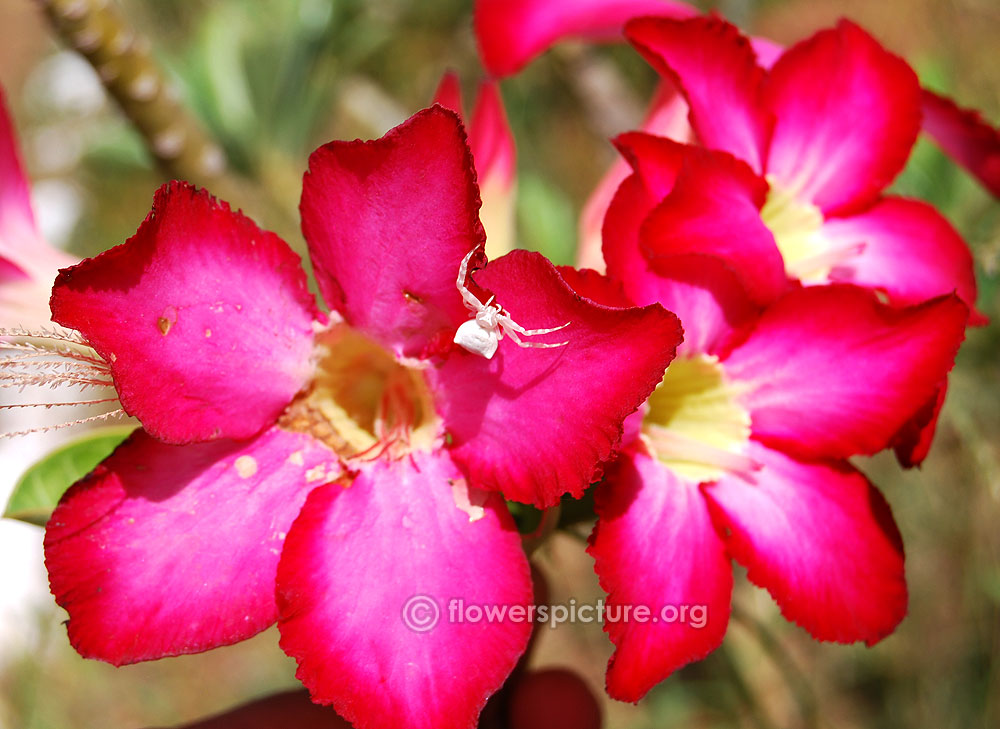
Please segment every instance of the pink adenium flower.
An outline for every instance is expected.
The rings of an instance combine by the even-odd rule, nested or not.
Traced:
[[[2,89],[0,89],[0,328],[7,330],[36,330],[50,321],[47,305],[51,284],[59,268],[72,265],[77,259],[52,246],[44,240],[36,224],[31,204],[29,184],[21,163],[14,128],[7,110]]]
[[[652,267],[669,271],[673,259],[694,254],[714,256],[735,270],[755,303],[766,304],[795,281],[808,285],[848,281],[874,290],[894,305],[913,305],[954,291],[971,308],[970,324],[986,323],[975,309],[976,289],[972,257],[962,238],[942,215],[925,202],[881,194],[884,187],[902,168],[914,142],[920,117],[921,93],[915,76],[903,61],[887,52],[862,30],[846,21],[795,46],[777,58],[769,72],[756,64],[749,42],[734,27],[716,18],[698,18],[682,22],[646,18],[631,22],[626,32],[643,54],[681,89],[689,103],[692,124],[701,142],[721,154],[702,154],[700,164],[686,164],[680,145],[640,144],[661,168],[658,202],[643,224],[639,240]],[[945,379],[894,445],[901,463],[910,467],[921,462],[929,450],[948,383]]]
[[[846,21],[788,49],[768,72],[758,65],[748,40],[733,26],[715,17],[676,22],[664,19],[641,19],[630,23],[625,33],[649,62],[677,82],[689,104],[692,126],[704,146],[730,153],[767,179],[768,186],[744,184],[740,211],[756,207],[770,235],[766,235],[752,215],[728,223],[727,237],[703,228],[711,219],[686,235],[675,234],[667,221],[690,218],[691,196],[711,180],[678,181],[673,200],[666,200],[655,213],[665,234],[643,241],[654,256],[688,255],[696,244],[700,253],[719,255],[736,267],[752,259],[757,267],[744,279],[753,297],[764,302],[783,289],[783,276],[806,283],[849,282],[883,291],[894,304],[911,305],[954,290],[973,309],[976,292],[971,255],[958,233],[930,204],[883,194],[883,190],[903,168],[919,130],[921,94],[917,79],[904,61],[888,53],[862,29]],[[748,238],[734,247],[729,236]],[[707,200],[700,205],[713,208],[719,201]]]
[[[769,591],[787,619],[805,628],[817,640],[876,643],[894,630],[906,611],[903,547],[887,502],[848,458],[873,453],[896,444],[949,372],[965,329],[968,309],[953,293],[910,307],[889,307],[866,289],[846,284],[790,289],[763,310],[752,301],[735,273],[716,258],[694,255],[673,258],[670,271],[650,269],[639,247],[643,197],[663,183],[666,171],[636,154],[636,171],[623,185],[607,216],[605,248],[609,269],[636,301],[658,301],[680,315],[686,339],[635,427],[638,434],[608,471],[595,496],[598,519],[589,550],[608,599],[609,619],[604,627],[617,648],[608,668],[607,687],[612,697],[633,702],[679,667],[704,657],[721,643],[730,617],[731,558],[747,568],[749,580]],[[645,605],[658,622],[629,619],[625,608]],[[703,610],[697,620],[680,618],[683,608]]]
[[[629,20],[645,16],[678,19],[692,18],[698,12],[690,4],[667,0],[476,0],[475,29],[481,58],[485,67],[498,78],[514,74],[554,44],[572,38],[603,42],[622,40],[622,30]],[[1000,130],[982,119],[977,112],[960,109],[950,100],[925,90],[923,129],[951,157],[965,168],[996,196],[1000,196]],[[766,38],[755,37],[750,40],[760,65],[767,70],[782,53],[781,46]]]
[[[761,307],[799,284],[788,280],[780,248],[761,213],[770,194],[768,184],[744,163],[728,154],[639,133],[620,135],[616,143],[635,172],[618,189],[605,217],[603,254],[611,277],[625,282],[634,301],[648,303],[659,300],[659,282],[650,272],[671,276],[678,265],[693,256],[728,268],[756,305]],[[913,251],[902,249],[898,260],[886,264],[885,277],[901,283],[888,298],[896,306],[914,305],[954,291],[968,304],[975,298],[975,285],[970,254],[949,224],[952,237],[930,238],[940,227],[922,231],[911,227],[900,230],[900,236],[910,233],[916,240]],[[919,464],[928,454],[948,385],[944,376],[935,392],[893,442],[900,462],[907,467]],[[952,253],[950,270],[934,270],[933,247],[943,240],[945,251]],[[932,220],[944,221],[931,207],[915,202],[915,208]],[[869,285],[880,296],[886,295],[885,287]],[[909,269],[913,281],[906,281],[899,271]],[[923,266],[922,251],[932,259]],[[835,219],[826,228],[841,225]],[[922,234],[926,245],[918,246]],[[835,275],[826,284],[838,282]],[[889,205],[895,198],[885,198]]]
[[[201,651],[245,639],[277,621],[283,649],[299,662],[298,675],[317,703],[329,704],[356,727],[471,727],[488,696],[501,685],[525,647],[531,626],[524,622],[449,623],[444,601],[461,595],[469,604],[530,604],[531,590],[526,556],[501,496],[547,507],[566,494],[580,495],[621,438],[623,422],[653,390],[681,337],[676,319],[659,306],[612,308],[581,298],[540,255],[518,250],[483,267],[479,199],[470,152],[456,115],[434,106],[374,142],[332,142],[312,154],[301,203],[303,229],[320,292],[333,312],[318,311],[297,258],[283,241],[203,192],[179,182],[162,187],[147,218],[128,242],[60,273],[51,297],[54,321],[81,332],[109,366],[122,406],[144,426],[64,497],[46,527],[45,552],[53,594],[69,614],[68,637],[81,655],[120,664]],[[526,329],[568,326],[556,333],[522,338],[551,348],[522,348],[505,336],[492,360],[456,346],[451,339],[470,315],[455,281],[463,262],[481,270],[460,282],[483,309],[490,300]],[[420,599],[419,622],[440,609],[434,629],[412,630],[401,612]]]

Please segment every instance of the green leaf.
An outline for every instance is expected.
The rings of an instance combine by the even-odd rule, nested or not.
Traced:
[[[74,483],[89,473],[135,430],[133,426],[112,426],[93,430],[87,435],[52,452],[29,468],[17,483],[2,516],[41,526],[45,525],[63,493]]]

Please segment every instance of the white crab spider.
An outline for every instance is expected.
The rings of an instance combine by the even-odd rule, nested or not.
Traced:
[[[533,336],[555,332],[568,326],[570,322],[554,328],[528,330],[516,323],[505,309],[494,303],[495,296],[491,296],[484,305],[465,285],[469,262],[477,249],[473,249],[464,258],[459,268],[457,286],[467,309],[474,313],[474,317],[460,325],[455,334],[454,342],[468,351],[488,359],[492,358],[497,350],[499,341],[507,334],[518,346],[526,348],[552,348],[565,346],[569,341],[554,343],[538,343],[522,341],[519,336]]]

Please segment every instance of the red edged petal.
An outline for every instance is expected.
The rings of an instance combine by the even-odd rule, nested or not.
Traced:
[[[893,448],[899,463],[905,468],[919,466],[928,455],[936,430],[939,417],[946,397],[948,384],[946,378],[940,385],[936,393],[897,434],[893,443]]]
[[[761,89],[765,74],[758,64],[750,41],[734,26],[720,18],[703,16],[681,21],[661,18],[640,18],[626,24],[626,37],[658,72],[674,81],[684,94],[690,109],[691,124],[702,143],[711,148],[726,151],[743,160],[757,173],[763,170],[772,119],[761,101]]]
[[[951,368],[964,334],[968,310],[956,296],[941,297],[919,306],[897,309],[879,303],[872,291],[836,284],[792,291],[766,310],[746,341],[734,349],[724,362],[726,377],[743,391],[739,399],[750,410],[754,437],[769,445],[805,458],[842,458],[881,451],[934,393]]]
[[[175,729],[275,729],[275,727],[295,727],[295,729],[351,729],[350,725],[329,708],[314,704],[310,699],[306,690],[295,690],[272,695],[252,701],[215,716],[189,724],[185,724]]]
[[[45,557],[52,593],[69,614],[68,631],[71,643],[81,655],[119,665],[206,650],[244,640],[272,624],[277,617],[274,589],[279,555],[287,534],[309,491],[326,476],[340,471],[334,454],[310,437],[273,428],[249,442],[220,441],[182,446],[162,444],[139,429],[91,474],[67,491],[52,515],[45,533]]]
[[[979,112],[958,107],[952,100],[924,89],[922,95],[923,130],[931,136],[943,150],[971,173],[996,197],[1000,198],[1000,131],[983,119]]]
[[[435,92],[432,103],[440,105],[458,115],[460,119],[464,119],[463,105],[461,87],[459,78],[456,72],[449,70],[444,73]]]
[[[842,20],[835,29],[824,30],[789,49],[775,64],[765,85],[765,98],[776,119],[765,171],[784,189],[791,191],[800,199],[812,202],[827,215],[857,210],[872,202],[904,167],[920,127],[920,88],[915,74],[903,60],[887,51],[859,26]]]
[[[24,252],[40,239],[31,205],[29,184],[20,159],[19,149],[13,125],[6,106],[3,90],[0,87],[0,257],[17,262]]]
[[[625,293],[621,282],[591,269],[577,269],[567,266],[557,266],[557,270],[562,278],[577,294],[594,302],[606,306],[620,308],[628,308],[634,306],[634,302],[629,299]]]
[[[757,316],[757,309],[747,295],[740,279],[722,260],[704,255],[671,256],[654,270],[638,246],[641,223],[662,197],[670,192],[685,158],[692,148],[666,139],[638,133],[621,135],[615,142],[637,172],[623,182],[609,207],[604,226],[604,252],[610,277],[622,283],[629,298],[640,304],[659,303],[679,317],[685,330],[680,352],[722,354],[736,331]]]
[[[466,469],[474,486],[502,491],[506,498],[543,507],[554,506],[565,492],[579,497],[621,438],[624,419],[637,410],[660,381],[682,337],[677,319],[659,306],[616,308],[599,305],[576,294],[540,254],[515,250],[475,273],[476,282],[491,293],[519,325],[528,329],[554,327],[569,322],[565,329],[538,337],[522,337],[527,342],[569,342],[565,346],[548,349],[521,348],[508,337],[501,341],[497,356],[491,360],[457,349],[434,374],[438,407],[451,440],[451,454]]]
[[[906,614],[907,600],[902,542],[888,505],[880,493],[862,474],[846,463],[806,464],[752,442],[749,455],[764,466],[748,482],[734,476],[724,476],[720,481],[703,487],[719,525],[727,531],[726,546],[736,560],[747,567],[749,580],[769,590],[786,618],[806,628],[816,639],[848,643],[862,640],[871,645],[890,634]]]
[[[606,262],[608,275],[622,283],[629,298],[642,306],[658,301],[662,280],[651,268],[639,245],[639,230],[645,218],[670,191],[681,169],[687,147],[674,141],[641,133],[630,133],[619,136],[614,142],[635,173],[623,181],[610,202],[603,224],[603,258]]]
[[[858,215],[827,220],[820,233],[825,240],[844,247],[858,243],[864,244],[861,252],[831,270],[830,278],[884,291],[893,303],[899,305],[917,304],[943,294],[956,293],[971,310],[970,324],[985,324],[988,319],[974,309],[977,291],[972,254],[959,233],[934,207],[921,201],[888,196]]]
[[[481,82],[469,129],[469,139],[475,161],[483,201],[481,219],[487,235],[486,252],[489,258],[499,257],[516,247],[516,145],[504,108],[498,84],[491,82]]]
[[[30,185],[22,165],[15,130],[5,104],[3,89],[0,87],[0,327],[7,328],[23,327],[35,329],[51,322],[47,306],[49,291],[59,269],[77,263],[77,259],[51,246],[43,239],[35,221],[30,198]]]
[[[504,107],[498,83],[485,81],[480,83],[477,99],[472,112],[469,128],[469,140],[476,166],[477,173],[484,185],[490,180],[507,187],[514,181],[516,158],[516,145]]]
[[[590,268],[603,272],[606,266],[602,254],[602,227],[605,216],[619,186],[631,174],[632,168],[624,155],[615,161],[590,195],[581,214],[579,228],[580,232],[577,256],[577,265],[582,268]],[[666,82],[660,85],[641,128],[643,132],[683,143],[690,142],[693,134],[688,121],[688,106],[682,95],[675,90],[672,84]],[[628,147],[629,134],[618,137],[619,148]]]
[[[518,534],[500,497],[491,494],[470,510],[462,476],[444,453],[416,453],[397,461],[379,460],[364,468],[348,487],[332,484],[314,490],[289,534],[278,570],[281,647],[299,663],[297,677],[309,688],[314,701],[331,705],[358,729],[407,727],[411,729],[471,729],[490,694],[499,688],[526,647],[532,622],[506,618],[498,621],[467,619],[466,606],[531,606],[532,594],[529,570]],[[467,498],[465,511],[455,504],[459,488]]]
[[[772,234],[759,215],[768,191],[767,183],[741,161],[725,153],[689,146],[681,170],[670,193],[647,217],[639,230],[640,245],[654,270],[660,272],[669,267],[672,257],[695,254],[717,258],[739,275],[742,285],[757,304],[767,304],[789,287],[783,259]]]
[[[658,279],[657,300],[664,308],[678,316],[684,329],[684,340],[677,352],[685,354],[704,354],[724,356],[741,337],[745,328],[758,318],[759,310],[746,293],[740,280],[733,271],[716,258],[698,255],[672,257],[666,262]]]
[[[724,546],[714,528],[704,499],[696,484],[685,481],[644,452],[629,449],[608,470],[605,483],[594,492],[598,520],[588,551],[595,559],[595,569],[608,596],[604,628],[617,648],[608,666],[607,689],[610,696],[623,701],[638,701],[649,689],[682,666],[701,659],[721,644],[729,621],[732,572]],[[625,619],[625,606],[645,606],[649,619]]]
[[[507,76],[515,73],[556,42],[568,37],[580,37],[595,40],[614,40],[621,37],[621,28],[629,18],[653,15],[673,17],[688,17],[697,13],[696,9],[686,4],[672,0],[574,0],[570,2],[554,2],[550,0],[477,0],[475,5],[474,26],[481,58],[486,69],[495,76]]]
[[[151,212],[127,242],[61,272],[54,285],[50,304],[54,322],[79,331],[110,365],[118,395],[126,411],[139,419],[150,434],[166,442],[183,443],[221,438],[249,438],[271,424],[309,377],[313,319],[319,316],[298,257],[275,234],[260,230],[254,223],[204,191],[181,182],[171,182],[157,190]]]
[[[485,236],[478,214],[480,203],[472,157],[460,121],[454,113],[438,106],[419,112],[378,141],[331,142],[314,151],[305,177],[301,204],[302,226],[321,291],[329,306],[342,314],[347,322],[403,356],[417,356],[444,331],[454,331],[467,315],[454,286],[459,266],[467,252],[483,244]]]

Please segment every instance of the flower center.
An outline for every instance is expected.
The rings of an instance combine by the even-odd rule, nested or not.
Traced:
[[[649,410],[643,421],[642,434],[652,453],[680,476],[699,482],[715,480],[727,472],[745,473],[756,469],[756,464],[744,454],[750,434],[750,415],[737,401],[738,389],[727,382],[717,357],[705,355],[679,356],[670,364],[662,381],[648,401]]]
[[[316,336],[316,369],[312,381],[292,402],[279,419],[279,425],[287,430],[309,433],[328,445],[344,458],[376,457],[389,450],[396,457],[418,448],[430,449],[437,435],[439,423],[423,371],[419,367],[407,366],[382,347],[346,325],[338,324]]]
[[[855,243],[836,245],[825,239],[821,231],[824,220],[823,215],[818,207],[797,198],[795,192],[777,185],[771,176],[767,177],[771,189],[761,212],[762,220],[772,233],[784,261],[786,274],[805,283],[819,283],[827,281],[832,269],[860,252],[864,245]]]

